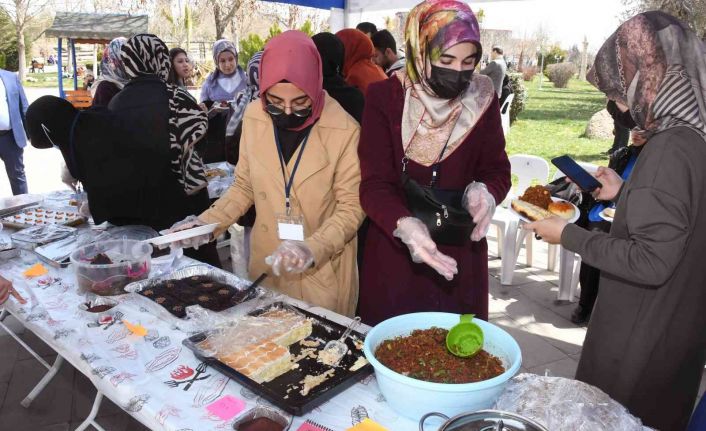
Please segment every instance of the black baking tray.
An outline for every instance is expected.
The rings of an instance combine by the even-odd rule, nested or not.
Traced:
[[[366,336],[354,330],[346,340],[350,353],[343,358],[336,369],[336,373],[326,381],[313,389],[305,396],[300,395],[298,383],[307,375],[318,375],[332,368],[307,357],[298,362],[299,367],[288,372],[269,382],[258,383],[214,358],[203,356],[194,345],[206,339],[206,333],[199,333],[184,340],[183,344],[192,351],[200,360],[258,394],[276,406],[293,415],[302,416],[340,393],[373,372],[372,364],[367,364],[354,372],[348,370],[364,353],[357,349],[351,337],[356,337],[362,342]],[[277,302],[253,311],[249,315],[256,316],[274,308],[293,308],[312,320],[312,333],[306,340],[320,339],[324,341],[317,349],[322,349],[327,341],[337,339],[342,335],[346,327],[323,317],[282,302]],[[289,348],[293,356],[297,356],[304,347],[300,343],[296,343]],[[297,386],[287,393],[292,384]]]

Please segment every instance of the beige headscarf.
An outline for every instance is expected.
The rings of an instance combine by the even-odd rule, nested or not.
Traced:
[[[448,146],[441,160],[451,155],[470,133],[488,108],[496,94],[490,79],[482,75],[475,74],[465,92],[460,96],[451,100],[438,97],[427,83],[426,72],[431,66],[431,61],[437,60],[446,49],[463,42],[470,42],[475,44],[478,50],[477,58],[481,57],[480,30],[475,16],[467,4],[454,0],[428,0],[419,4],[410,12],[405,29],[405,34],[408,57],[406,70],[401,70],[396,73],[405,89],[405,100],[401,132],[403,144],[408,158],[427,167],[434,164],[447,141]]]

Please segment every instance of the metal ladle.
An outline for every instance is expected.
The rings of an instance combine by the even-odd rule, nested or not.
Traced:
[[[344,356],[348,353],[349,349],[345,341],[353,329],[357,327],[361,322],[361,318],[358,316],[350,323],[342,335],[338,340],[332,340],[327,343],[319,354],[318,357],[318,361],[326,365],[332,366],[336,366]]]

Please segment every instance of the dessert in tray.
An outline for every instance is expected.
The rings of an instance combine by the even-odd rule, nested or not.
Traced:
[[[24,228],[34,226],[59,225],[73,226],[81,224],[84,220],[78,212],[52,209],[41,207],[27,208],[15,214],[3,217],[1,220],[3,224],[11,227]]]
[[[148,298],[165,308],[176,317],[182,318],[186,316],[186,307],[193,305],[198,305],[213,311],[222,311],[250,299],[255,292],[254,289],[248,290],[240,290],[227,284],[217,281],[210,277],[202,275],[194,275],[187,278],[167,280],[140,291],[139,294]]]
[[[570,203],[556,198],[552,198],[550,192],[544,186],[538,185],[527,188],[523,195],[511,202],[512,209],[520,215],[531,221],[539,221],[556,215],[567,220],[572,220],[576,215],[576,209],[574,205]]]
[[[256,316],[243,319],[235,326],[213,334],[198,344],[202,350],[214,352],[218,360],[248,377],[257,383],[268,382],[290,370],[294,364],[294,358],[289,350],[289,346],[305,339],[312,333],[312,321],[293,310],[274,308]]]
[[[278,407],[294,415],[302,415],[354,384],[373,370],[363,354],[363,335],[354,331],[344,339],[349,351],[333,366],[321,363],[318,358],[328,342],[340,339],[347,328],[323,317],[283,302],[276,302],[254,310],[247,315],[234,321],[233,325],[193,335],[182,343],[211,366],[247,387]]]

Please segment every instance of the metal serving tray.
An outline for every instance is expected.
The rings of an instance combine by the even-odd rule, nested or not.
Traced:
[[[255,392],[286,412],[299,416],[303,415],[317,407],[373,372],[372,367],[369,363],[354,371],[349,370],[359,358],[364,356],[362,349],[358,349],[352,338],[356,338],[361,344],[365,337],[361,332],[353,331],[345,341],[349,348],[350,354],[345,355],[337,367],[327,366],[308,356],[298,361],[298,366],[269,382],[258,383],[223,363],[216,358],[207,356],[197,344],[206,339],[208,332],[200,333],[183,340],[183,344],[192,351],[202,361]],[[256,316],[274,308],[292,308],[312,320],[312,333],[305,341],[321,341],[320,345],[316,348],[317,352],[324,348],[326,342],[338,339],[346,329],[346,327],[321,316],[282,302],[277,302],[253,311],[247,315]],[[300,393],[300,382],[308,375],[317,376],[333,368],[335,369],[335,374],[320,385],[315,387],[305,396]],[[301,342],[289,346],[290,353],[297,358],[305,347]]]
[[[125,291],[137,294],[146,300],[142,302],[150,303],[161,318],[169,323],[179,326],[190,319],[184,318],[180,318],[174,315],[166,309],[149,298],[140,294],[144,290],[152,288],[163,282],[170,280],[177,280],[187,278],[193,276],[205,276],[211,278],[216,281],[229,285],[241,291],[248,289],[252,283],[233,274],[217,268],[207,265],[194,265],[174,271],[174,272],[161,276],[131,283],[125,287]],[[214,311],[203,308],[206,313],[212,313],[216,316],[222,316],[243,305],[266,294],[267,290],[259,286],[251,289],[251,293],[240,303],[221,311]]]

